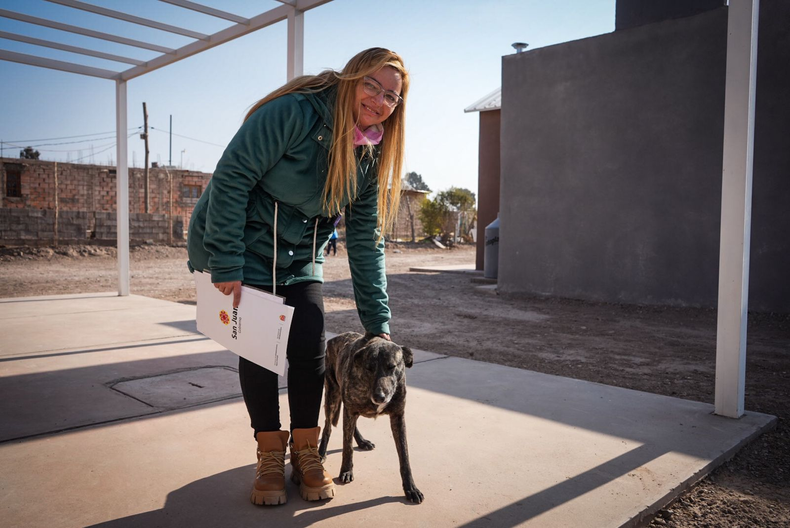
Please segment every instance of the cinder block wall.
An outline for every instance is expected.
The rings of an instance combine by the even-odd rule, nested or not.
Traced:
[[[504,293],[542,294],[612,302],[713,306],[717,304],[727,9],[721,8],[698,15],[650,24],[605,35],[503,57],[503,89],[499,288]],[[790,155],[785,143],[790,135],[790,87],[786,66],[790,61],[787,27],[790,23],[790,5],[776,0],[763,0],[760,15],[750,289],[751,310],[790,312],[790,207]]]
[[[0,244],[11,245],[41,246],[63,244],[89,244],[114,245],[117,241],[117,221],[116,212],[60,211],[56,217],[54,210],[11,208],[0,208]],[[184,220],[182,216],[173,216],[171,221],[169,215],[159,214],[130,213],[130,240],[135,244],[154,242],[163,244],[184,243]]]

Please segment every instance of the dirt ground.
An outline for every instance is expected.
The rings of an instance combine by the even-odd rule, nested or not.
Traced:
[[[472,282],[468,274],[408,272],[410,267],[474,263],[474,248],[468,246],[447,250],[411,244],[388,247],[387,256],[393,339],[429,351],[704,402],[713,403],[715,369],[716,313],[710,309],[653,307],[595,303],[563,299],[505,298]],[[790,326],[790,315],[749,314],[746,386],[746,409],[779,416],[777,428],[765,434],[650,520],[649,526],[692,527],[790,527]],[[0,248],[0,297],[115,291],[117,287],[117,268],[114,248],[73,246],[54,248]],[[194,287],[186,266],[186,249],[161,246],[139,246],[131,251],[131,291],[135,294],[179,302],[194,303]],[[362,330],[355,309],[349,271],[341,243],[337,257],[330,257],[325,267],[325,300],[328,331]]]

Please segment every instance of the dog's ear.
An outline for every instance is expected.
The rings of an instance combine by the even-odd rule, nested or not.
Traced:
[[[411,349],[407,347],[403,346],[401,349],[404,361],[404,363],[407,368],[411,368],[413,365],[413,353]]]
[[[354,353],[353,360],[354,364],[359,367],[363,366],[366,356],[367,351],[365,347],[361,347]]]

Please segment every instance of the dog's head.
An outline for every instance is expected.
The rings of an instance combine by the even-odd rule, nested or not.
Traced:
[[[354,355],[355,368],[361,373],[363,378],[370,381],[370,398],[373,403],[379,406],[383,406],[389,403],[395,395],[405,376],[405,369],[413,366],[413,351],[407,347],[403,347],[379,337],[370,337],[364,345]]]

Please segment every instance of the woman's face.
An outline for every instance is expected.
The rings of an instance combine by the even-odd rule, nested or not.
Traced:
[[[357,85],[353,116],[359,129],[364,130],[373,125],[383,123],[396,109],[387,105],[385,101],[385,92],[390,91],[400,95],[402,87],[402,81],[400,73],[394,67],[386,66],[367,76],[378,84],[384,91],[373,97],[364,89],[365,79],[360,80]]]

